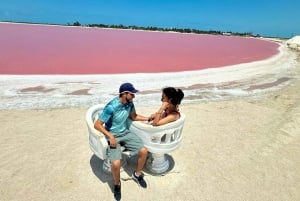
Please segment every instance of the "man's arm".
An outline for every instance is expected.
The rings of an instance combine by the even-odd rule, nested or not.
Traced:
[[[108,131],[107,131],[103,125],[104,125],[104,121],[103,123],[102,121],[98,119],[95,123],[94,126],[94,128],[102,133],[109,138],[110,146],[112,147],[116,147],[117,145],[117,143],[115,137]]]
[[[148,121],[149,117],[146,117],[142,115],[140,115],[135,112],[131,112],[130,115],[131,120],[136,121]]]

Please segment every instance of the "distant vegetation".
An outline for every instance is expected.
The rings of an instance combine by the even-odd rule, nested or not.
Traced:
[[[114,25],[96,24],[92,24],[82,25],[77,21],[72,24],[66,24],[69,26],[79,26],[92,27],[107,28],[124,29],[139,30],[158,31],[174,32],[185,33],[204,34],[223,35],[229,35],[242,36],[261,37],[259,34],[254,34],[250,32],[241,33],[237,32],[226,32],[211,30],[207,31],[195,29],[183,28],[185,29],[179,28],[167,28],[151,27],[153,26],[148,27],[134,26],[125,26],[121,24],[119,25]]]
[[[91,24],[83,25],[79,22],[77,21],[72,24],[70,23],[65,24],[68,26],[73,26],[92,27],[104,28],[123,29],[140,30],[157,31],[174,32],[185,33],[204,34],[223,35],[245,36],[256,37],[262,37],[258,34],[254,34],[251,32],[243,32],[245,33],[227,31],[227,32],[222,31],[210,30],[202,30],[186,28],[167,28],[151,27],[153,26],[148,27],[129,25],[131,26],[125,26],[121,24],[120,25],[116,25],[96,24]],[[18,23],[37,24],[59,25],[63,25],[61,24],[47,23],[43,23],[23,22],[15,22]],[[12,21],[5,21],[8,22],[14,22]]]

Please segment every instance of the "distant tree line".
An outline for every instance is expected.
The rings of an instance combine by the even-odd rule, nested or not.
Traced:
[[[72,24],[66,24],[69,26],[80,26],[93,27],[104,28],[123,29],[139,30],[158,31],[174,32],[185,33],[204,34],[223,35],[228,35],[243,36],[260,37],[260,35],[258,34],[254,34],[251,32],[246,32],[242,33],[238,32],[226,32],[211,30],[207,30],[209,31],[195,29],[185,28],[164,28],[149,26],[151,27],[136,26],[130,25],[132,26],[125,26],[121,24],[117,25],[96,24],[93,24],[81,25],[80,22],[77,21]]]
[[[116,25],[96,24],[91,24],[83,25],[79,22],[77,21],[72,24],[70,23],[65,24],[68,26],[80,26],[91,27],[108,28],[123,29],[140,30],[159,31],[164,31],[184,33],[204,34],[223,35],[228,35],[243,36],[258,37],[262,37],[258,34],[254,34],[251,32],[246,32],[242,33],[238,32],[232,32],[230,31],[226,32],[222,31],[208,30],[209,31],[195,29],[185,28],[163,28],[155,27],[149,26],[151,27],[133,26],[125,26],[121,24],[120,25]],[[47,23],[42,23],[24,22],[16,22],[18,23],[38,24],[60,25],[62,25],[63,24]],[[5,21],[8,22],[14,22],[16,21]]]

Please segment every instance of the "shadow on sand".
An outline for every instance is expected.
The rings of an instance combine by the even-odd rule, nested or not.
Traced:
[[[113,188],[114,184],[113,179],[111,175],[111,174],[106,173],[103,169],[103,163],[104,161],[100,159],[94,154],[91,158],[90,160],[90,164],[93,172],[98,178],[102,183],[108,183],[109,186],[113,193]]]
[[[114,184],[112,176],[110,173],[106,173],[103,169],[103,163],[104,161],[100,159],[94,154],[92,156],[90,160],[90,164],[93,172],[98,178],[102,183],[108,183],[109,186],[113,193],[113,188]],[[121,168],[121,179],[122,181],[126,181],[131,180],[131,176],[133,172],[136,168],[137,162],[137,155],[133,155],[135,156],[127,157],[126,161],[126,165]],[[175,166],[175,162],[172,156],[165,154],[166,157],[169,162],[169,167],[165,172],[161,173],[156,173],[152,172],[148,169],[146,165],[145,166],[143,170],[145,174],[145,176],[163,176],[171,172]],[[148,158],[151,157],[151,153],[149,153]],[[123,172],[127,174],[124,176]]]

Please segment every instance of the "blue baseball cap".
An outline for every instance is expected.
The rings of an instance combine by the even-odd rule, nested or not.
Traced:
[[[128,92],[134,94],[138,92],[138,90],[134,88],[134,86],[130,83],[124,83],[120,86],[119,91],[120,95],[121,93]]]

